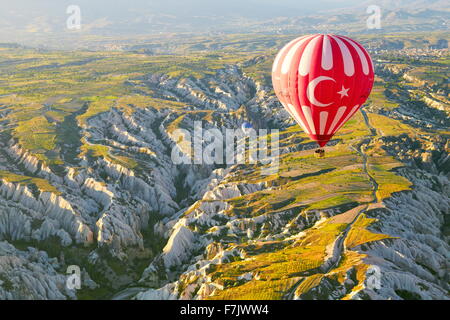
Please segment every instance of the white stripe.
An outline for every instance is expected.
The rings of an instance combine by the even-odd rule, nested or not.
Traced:
[[[299,115],[298,114],[295,110],[295,108],[292,104],[288,104],[288,107],[286,108],[293,117],[306,133],[308,134],[310,133],[306,126]]]
[[[312,60],[312,55],[318,41],[322,37],[318,36],[317,36],[309,42],[304,51],[300,60],[299,69],[299,73],[301,76],[305,76],[309,74],[310,69]]]
[[[333,67],[333,56],[331,43],[328,36],[326,34],[323,39],[322,59],[322,68],[325,70],[331,70]]]
[[[337,131],[352,117],[356,112],[359,107],[359,105],[355,105],[357,106],[354,106],[350,113],[347,116],[343,121],[339,127],[336,131]]]
[[[326,111],[324,111],[320,113],[320,135],[323,135],[325,131],[325,128],[326,126],[329,113]]]
[[[316,132],[314,124],[311,113],[311,108],[307,106],[302,106],[303,113],[306,119],[312,134],[315,135],[316,135]]]
[[[279,61],[284,54],[286,50],[287,50],[290,45],[299,40],[299,38],[296,38],[283,47],[276,57],[274,61],[273,68],[272,67],[272,72],[275,72],[277,68],[280,61]]]
[[[347,109],[347,107],[345,106],[343,106],[339,108],[333,121],[329,129],[327,134],[330,135],[332,134],[335,127],[339,121],[340,120]]]
[[[344,38],[344,40],[352,45],[353,47],[357,52],[359,56],[360,60],[362,64],[363,72],[366,75],[370,74],[369,73],[369,65],[365,55],[357,44],[355,44],[352,40],[348,38]]]
[[[343,58],[344,67],[344,71],[347,76],[353,76],[355,72],[355,69],[353,59],[351,54],[348,48],[344,42],[338,38],[336,37],[332,37],[337,43],[341,51]]]
[[[376,72],[374,70],[373,62],[371,57],[369,53],[365,50],[365,51],[367,54],[369,58],[369,61],[372,72]]]
[[[287,74],[291,68],[292,61],[299,48],[300,48],[302,44],[313,36],[310,36],[303,39],[302,39],[292,47],[291,47],[284,60],[282,65],[281,72],[283,74]]]

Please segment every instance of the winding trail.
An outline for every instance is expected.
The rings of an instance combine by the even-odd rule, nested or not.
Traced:
[[[344,242],[349,232],[354,224],[363,213],[367,212],[370,204],[378,203],[379,201],[377,193],[379,188],[378,184],[374,177],[370,173],[368,169],[368,157],[364,150],[364,146],[370,143],[373,138],[377,136],[377,130],[371,125],[366,112],[362,108],[361,111],[365,124],[370,131],[370,134],[368,138],[361,141],[355,146],[350,147],[357,152],[363,159],[363,169],[368,178],[373,186],[372,190],[373,196],[373,200],[369,203],[365,204],[355,216],[355,217],[348,225],[344,231],[338,236],[333,245],[332,253],[330,258],[325,260],[321,267],[318,268],[319,272],[325,274],[329,273],[338,266],[345,252]],[[295,285],[291,287],[284,297],[284,300],[291,300],[294,298],[295,292],[300,285],[306,278],[308,276],[313,274],[312,269],[304,272],[305,277],[299,280]]]
[[[366,174],[373,185],[373,197],[374,199],[372,203],[378,203],[379,201],[377,193],[379,188],[379,186],[376,180],[370,173],[367,168],[368,161],[368,157],[366,153],[365,153],[363,149],[363,144],[365,143],[363,143],[359,145],[359,151],[357,151],[363,158],[364,159],[363,164],[363,169]],[[366,125],[369,129],[371,132],[369,141],[373,139],[373,138],[377,136],[377,131],[371,124],[368,117],[366,112],[362,109],[361,110],[363,117]]]

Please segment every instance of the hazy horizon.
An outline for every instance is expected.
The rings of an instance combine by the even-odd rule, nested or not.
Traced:
[[[228,32],[235,33],[274,32],[282,28],[283,32],[291,30],[308,32],[323,24],[336,23],[342,26],[354,22],[359,23],[359,28],[364,29],[367,5],[376,3],[380,5],[383,14],[401,7],[406,10],[448,8],[444,0],[399,0],[395,1],[321,0],[314,1],[298,0],[232,0],[225,2],[220,2],[205,0],[191,0],[181,2],[177,0],[117,0],[113,1],[101,0],[92,1],[86,0],[43,0],[38,2],[30,0],[18,0],[11,3],[0,2],[0,42],[13,42],[33,46],[48,45],[49,40],[59,43],[78,41],[85,41],[84,37],[92,36],[118,38],[169,33],[200,32]],[[81,11],[81,32],[73,32],[66,27],[69,16],[66,9],[71,5],[77,5]],[[333,18],[327,19],[333,15],[341,15],[340,19]]]

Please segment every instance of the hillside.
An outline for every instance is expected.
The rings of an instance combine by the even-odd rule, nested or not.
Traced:
[[[132,1],[118,0],[112,5],[106,0],[80,0],[75,4],[80,10],[80,29],[71,30],[66,27],[72,15],[68,6],[73,4],[66,1],[42,0],[38,2],[27,0],[0,3],[0,43],[17,44],[55,50],[123,50],[131,45],[149,45],[154,49],[159,49],[199,37],[207,37],[209,42],[215,43],[215,39],[227,36],[234,36],[245,33],[257,37],[270,35],[285,36],[309,33],[331,33],[351,35],[371,34],[379,37],[383,35],[404,32],[439,32],[448,33],[448,23],[450,16],[450,7],[447,0],[372,0],[368,1],[348,0],[319,0],[315,1],[301,0],[230,0],[223,2],[200,0],[192,0],[185,2],[174,0],[136,0]],[[367,9],[374,5],[379,6],[381,25],[376,29],[369,28],[366,21],[375,13]]]

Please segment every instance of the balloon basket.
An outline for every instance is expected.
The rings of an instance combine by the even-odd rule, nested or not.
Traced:
[[[325,150],[323,149],[317,149],[315,152],[315,157],[318,158],[324,158],[325,156]]]

